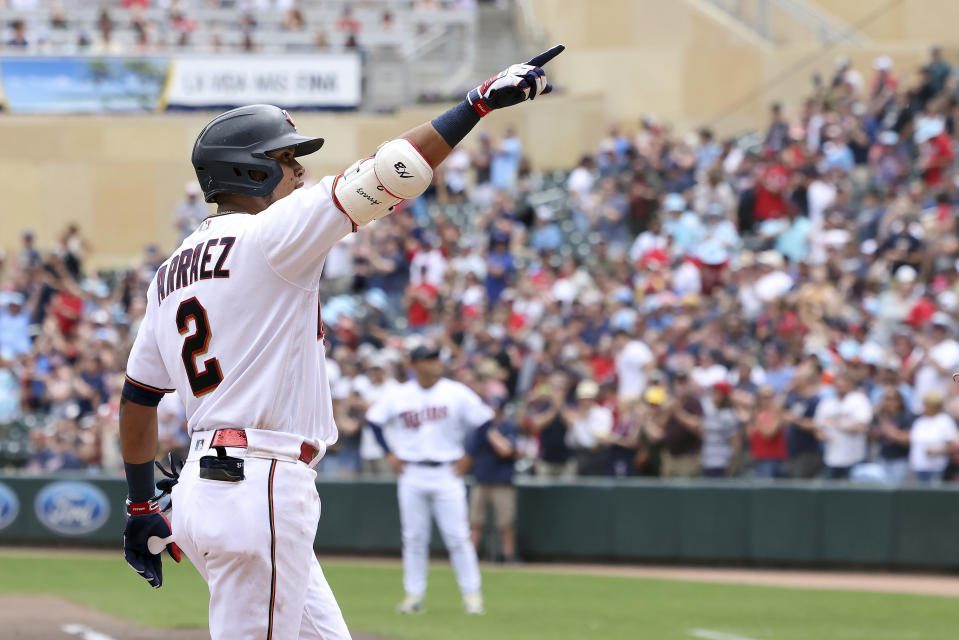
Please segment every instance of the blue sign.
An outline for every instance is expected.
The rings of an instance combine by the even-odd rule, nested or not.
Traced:
[[[0,530],[4,529],[14,522],[19,512],[19,502],[15,493],[6,485],[0,482]]]
[[[108,518],[110,510],[108,498],[100,489],[90,483],[78,481],[59,481],[45,486],[38,494],[35,500],[35,513],[40,522],[53,531],[67,536],[91,533],[104,525]]]
[[[129,58],[113,57],[11,57],[0,59],[0,75],[6,108],[13,112],[44,113],[97,113],[153,111],[158,105],[167,74],[168,59],[160,57]]]

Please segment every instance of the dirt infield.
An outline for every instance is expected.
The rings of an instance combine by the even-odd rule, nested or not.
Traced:
[[[155,630],[139,628],[101,613],[59,598],[44,596],[0,596],[0,628],[4,629],[3,636],[12,640],[62,640],[73,638],[84,640],[162,640],[199,640],[210,637],[204,630]]]
[[[526,570],[543,573],[555,573],[647,578],[792,588],[857,591],[959,597],[959,576],[858,572],[709,568],[654,567],[566,564],[536,564],[527,566]]]
[[[209,633],[204,629],[175,630],[142,628],[59,598],[43,596],[0,596],[0,636],[5,640],[107,640],[209,640]],[[375,636],[353,633],[354,640],[383,640]]]

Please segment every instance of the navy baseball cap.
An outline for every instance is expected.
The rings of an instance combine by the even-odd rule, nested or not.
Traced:
[[[415,362],[423,360],[434,359],[439,357],[440,353],[439,349],[437,347],[428,345],[420,345],[411,350],[410,357],[411,361]]]

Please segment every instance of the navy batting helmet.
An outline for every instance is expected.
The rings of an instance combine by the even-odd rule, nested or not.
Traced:
[[[216,195],[226,193],[257,197],[268,195],[275,189],[282,177],[282,170],[278,162],[265,154],[272,151],[294,146],[294,156],[303,156],[319,150],[324,142],[323,138],[312,138],[299,135],[287,111],[273,105],[257,104],[233,109],[218,116],[205,126],[196,140],[192,155],[192,162],[207,202],[213,202]],[[254,171],[266,174],[266,180],[254,178]]]

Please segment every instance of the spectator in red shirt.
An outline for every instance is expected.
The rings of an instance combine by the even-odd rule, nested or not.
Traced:
[[[438,289],[427,281],[425,276],[426,266],[418,284],[411,284],[407,289],[404,298],[404,305],[407,309],[407,320],[409,331],[423,331],[435,322],[435,317],[439,293]]]
[[[592,374],[592,378],[602,384],[608,383],[615,380],[615,360],[612,351],[612,339],[607,335],[600,340],[591,357],[589,363]]]
[[[790,185],[790,173],[788,169],[781,161],[778,154],[769,154],[772,156],[769,161],[760,171],[756,187],[756,196],[754,210],[755,219],[760,221],[785,217],[787,206],[787,191]]]
[[[51,305],[50,310],[57,322],[60,332],[66,336],[68,336],[72,334],[80,320],[83,309],[83,299],[65,289],[56,294],[51,301]]]
[[[783,468],[786,457],[786,440],[781,407],[775,397],[772,386],[764,385],[759,388],[757,396],[757,406],[747,429],[754,461],[754,477],[759,478],[777,478],[783,476]]]
[[[921,118],[915,134],[915,141],[918,147],[919,156],[917,164],[927,186],[935,188],[943,183],[944,173],[954,160],[955,155],[952,142],[942,120],[938,118]]]
[[[919,329],[925,326],[933,316],[937,309],[935,304],[928,296],[921,296],[910,309],[906,317],[906,323],[915,329]]]

